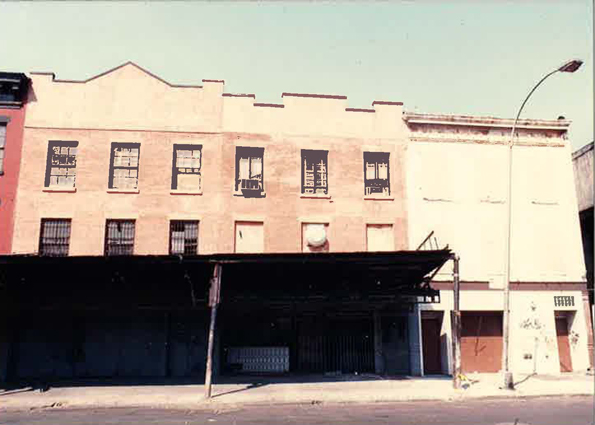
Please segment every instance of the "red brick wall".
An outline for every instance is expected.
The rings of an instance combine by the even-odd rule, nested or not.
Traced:
[[[0,108],[0,115],[9,117],[11,121],[7,124],[4,166],[4,175],[0,176],[0,254],[10,254],[12,246],[12,239],[14,227],[14,216],[16,195],[22,148],[23,130],[26,106],[21,107],[23,108],[15,109]]]

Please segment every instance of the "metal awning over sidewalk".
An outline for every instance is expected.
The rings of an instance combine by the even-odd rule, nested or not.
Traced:
[[[74,292],[106,288],[121,289],[141,287],[146,290],[157,289],[175,291],[177,286],[187,288],[190,283],[196,300],[205,300],[214,265],[221,265],[226,295],[237,297],[248,295],[267,295],[271,297],[300,297],[333,293],[340,294],[354,290],[363,291],[372,295],[392,293],[412,297],[431,297],[437,295],[437,291],[431,289],[427,276],[441,267],[452,255],[449,249],[432,251],[364,252],[346,253],[222,254],[187,256],[153,255],[116,256],[110,257],[100,256],[45,257],[34,255],[20,255],[0,256],[0,289],[37,289],[42,292],[70,287]]]

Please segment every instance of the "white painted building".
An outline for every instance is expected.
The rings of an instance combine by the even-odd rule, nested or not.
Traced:
[[[462,116],[405,113],[403,118],[409,130],[407,168],[408,229],[411,250],[432,231],[441,245],[448,244],[460,258],[462,328],[462,366],[464,372],[496,372],[501,370],[503,294],[506,238],[508,141],[513,120]],[[570,145],[566,136],[570,122],[563,120],[520,120],[513,150],[512,177],[510,331],[510,367],[513,373],[536,373],[553,374],[571,370],[587,370],[590,366],[589,352],[593,348],[585,274]],[[451,372],[451,332],[450,313],[453,307],[452,261],[435,276],[433,285],[442,290],[440,303],[419,306],[419,310],[425,340],[435,338],[431,328],[440,328],[440,353],[436,353],[432,341],[423,341],[425,355],[440,358],[440,373]],[[432,369],[432,359],[423,359],[426,369]]]

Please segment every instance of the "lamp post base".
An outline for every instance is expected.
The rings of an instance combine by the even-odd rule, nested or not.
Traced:
[[[503,373],[503,385],[499,389],[514,390],[514,385],[512,372],[508,371]]]

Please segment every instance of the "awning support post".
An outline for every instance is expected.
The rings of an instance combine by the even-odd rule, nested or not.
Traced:
[[[461,386],[461,323],[460,298],[459,257],[453,254],[453,279],[454,305],[451,318],[452,320],[452,344],[453,354],[452,358],[453,382],[453,387],[458,390]]]
[[[211,398],[212,388],[212,376],[213,362],[214,340],[217,312],[217,308],[220,302],[221,278],[221,263],[216,263],[214,267],[213,273],[210,284],[209,305],[211,308],[211,312],[210,325],[208,339],[208,346],[205,379],[205,398],[207,399]]]
[[[384,357],[383,351],[382,332],[382,328],[380,312],[377,308],[373,312],[374,338],[374,352],[375,373],[382,376],[385,372]]]

